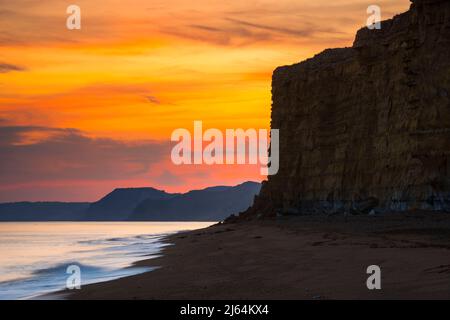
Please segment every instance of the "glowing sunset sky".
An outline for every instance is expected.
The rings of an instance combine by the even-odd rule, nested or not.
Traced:
[[[170,161],[170,134],[174,129],[184,127],[192,130],[193,120],[202,120],[206,128],[270,128],[270,74],[277,66],[295,63],[312,56],[325,48],[351,46],[356,31],[365,24],[367,17],[366,8],[373,4],[380,5],[383,20],[408,9],[410,0],[381,1],[363,0],[316,1],[304,0],[226,1],[204,0],[189,1],[181,0],[111,0],[43,1],[16,0],[0,2],[0,201],[37,200],[93,201],[116,187],[151,186],[169,191],[182,191],[214,185],[235,184],[248,180],[261,180],[258,166],[173,166]],[[66,30],[66,9],[71,3],[81,7],[82,30]]]

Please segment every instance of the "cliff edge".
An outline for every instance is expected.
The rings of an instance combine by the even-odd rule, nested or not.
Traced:
[[[277,175],[268,177],[252,207],[240,216],[246,217],[325,212],[359,212],[363,213],[420,209],[450,211],[450,0],[414,0],[409,11],[381,23],[381,30],[360,29],[351,48],[329,49],[299,64],[277,68],[273,74],[272,85],[273,98],[271,128],[280,129],[280,168]]]

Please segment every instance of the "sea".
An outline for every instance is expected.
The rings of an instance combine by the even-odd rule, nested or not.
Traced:
[[[87,284],[106,281],[150,271],[150,267],[136,267],[132,265],[136,261],[158,257],[164,247],[172,244],[161,241],[163,237],[177,232],[203,228],[211,225],[216,222],[0,222],[0,300],[40,299],[44,296],[57,298],[57,295],[51,296],[52,292],[67,288],[74,290]]]

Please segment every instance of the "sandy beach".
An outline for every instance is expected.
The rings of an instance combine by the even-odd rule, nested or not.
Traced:
[[[443,213],[418,212],[370,216],[324,216],[284,217],[270,220],[217,225],[204,229],[177,234],[167,237],[166,241],[172,245],[165,248],[161,257],[137,262],[142,266],[159,266],[157,270],[112,281],[84,286],[79,290],[61,293],[67,299],[450,299],[450,215]],[[367,266],[376,264],[381,268],[382,290],[367,290]]]

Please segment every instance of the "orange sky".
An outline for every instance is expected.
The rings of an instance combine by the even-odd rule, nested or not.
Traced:
[[[268,128],[270,121],[270,80],[273,69],[278,66],[298,62],[330,47],[351,46],[356,30],[364,25],[367,18],[366,8],[374,3],[381,7],[383,20],[404,11],[409,7],[409,0],[381,1],[362,0],[314,1],[304,0],[226,1],[204,0],[189,1],[181,0],[116,0],[40,1],[16,0],[0,2],[0,152],[0,201],[33,200],[94,200],[115,187],[152,186],[170,191],[181,191],[218,184],[233,184],[248,180],[261,180],[258,168],[253,166],[198,166],[175,167],[170,162],[170,134],[175,128],[185,127],[191,130],[193,120],[202,120],[205,128]],[[71,3],[81,7],[82,30],[66,30],[66,9]]]

